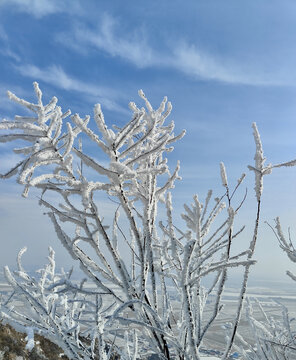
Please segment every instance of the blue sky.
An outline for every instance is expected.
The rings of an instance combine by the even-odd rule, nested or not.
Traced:
[[[56,95],[64,111],[69,108],[82,116],[92,113],[94,103],[101,102],[107,123],[122,125],[132,117],[127,105],[131,101],[141,104],[136,91],[141,88],[156,108],[165,94],[174,105],[171,118],[175,120],[176,132],[186,128],[187,136],[177,144],[169,159],[172,166],[180,159],[183,181],[178,183],[174,192],[177,213],[182,210],[181,203],[190,201],[192,195],[197,192],[203,200],[208,189],[213,188],[218,196],[222,191],[219,174],[219,162],[224,160],[230,181],[234,184],[242,172],[247,172],[248,197],[240,219],[249,228],[240,240],[248,244],[255,213],[255,197],[253,193],[253,174],[248,174],[247,165],[253,162],[254,146],[251,123],[256,120],[260,132],[268,161],[275,163],[296,158],[295,124],[296,110],[296,49],[295,44],[296,22],[296,3],[292,1],[235,1],[202,0],[174,1],[163,0],[146,3],[137,1],[48,0],[0,0],[0,118],[10,118],[23,112],[6,98],[7,89],[26,99],[33,100],[32,81],[38,81],[47,100]],[[17,249],[28,245],[27,263],[42,264],[49,244],[56,248],[58,262],[68,264],[70,259],[59,246],[49,221],[38,207],[35,193],[25,200],[20,197],[22,189],[10,181],[0,181],[0,240],[4,246],[0,253],[0,265],[13,264]],[[295,169],[277,169],[278,171],[265,179],[262,218],[272,223],[273,218],[280,216],[286,229],[289,225],[296,236],[295,215],[296,204]],[[254,273],[257,277],[285,279],[284,270],[293,268],[279,250],[275,239],[266,225],[262,222],[257,255],[259,263]],[[17,160],[5,144],[0,145],[0,172],[7,170]]]

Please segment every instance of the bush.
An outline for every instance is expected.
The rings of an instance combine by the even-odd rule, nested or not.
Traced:
[[[263,176],[270,173],[274,167],[295,165],[296,161],[266,167],[259,133],[254,122],[253,128],[256,147],[255,164],[248,168],[255,173],[255,189],[257,204],[253,236],[249,244],[238,253],[233,254],[232,244],[245,228],[236,229],[235,222],[244,199],[235,199],[237,190],[245,179],[245,173],[240,177],[234,189],[229,188],[225,166],[221,163],[221,176],[224,193],[219,197],[213,198],[212,190],[208,192],[203,204],[195,194],[192,205],[184,205],[185,212],[182,216],[186,226],[181,229],[175,225],[171,190],[178,179],[179,165],[171,172],[167,164],[166,154],[173,150],[172,144],[183,137],[186,131],[174,136],[174,123],[164,124],[172,108],[166,97],[155,111],[141,90],[138,95],[145,101],[146,109],[137,107],[134,103],[129,103],[134,117],[123,127],[113,126],[113,130],[106,125],[100,105],[94,107],[94,118],[100,137],[92,129],[89,115],[83,119],[77,114],[71,116],[71,122],[65,122],[71,111],[63,113],[55,97],[45,106],[38,84],[34,82],[37,104],[32,104],[8,92],[9,98],[33,112],[33,117],[16,116],[14,121],[1,121],[0,128],[6,133],[0,137],[0,142],[25,141],[30,145],[13,150],[25,157],[1,178],[8,178],[17,174],[17,182],[24,186],[23,196],[27,197],[31,186],[41,190],[40,205],[45,207],[60,240],[74,260],[78,262],[87,279],[78,284],[71,280],[71,271],[57,275],[55,268],[54,251],[50,249],[49,262],[37,276],[32,277],[24,269],[21,263],[22,249],[18,258],[18,271],[12,273],[6,266],[5,273],[8,281],[14,289],[12,295],[2,302],[1,315],[7,321],[37,330],[60,346],[70,359],[108,359],[114,353],[124,359],[144,358],[157,353],[162,358],[199,359],[201,346],[223,307],[221,300],[229,268],[240,267],[244,272],[236,313],[225,343],[224,358],[229,357],[235,339],[245,297],[250,268],[255,262],[253,258],[256,245],[260,216]],[[84,152],[82,142],[86,138],[103,153],[108,162],[97,160]],[[105,220],[102,193],[107,195],[111,202],[116,203],[113,220]],[[9,305],[21,296],[30,306],[20,312]],[[57,203],[48,201],[48,194],[56,194]],[[158,218],[158,208],[166,213],[165,219]],[[209,305],[209,296],[213,299]]]

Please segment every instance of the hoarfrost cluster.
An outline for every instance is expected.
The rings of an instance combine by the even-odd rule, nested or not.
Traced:
[[[100,104],[94,107],[94,119],[99,135],[94,131],[89,116],[82,118],[77,114],[71,115],[71,111],[62,112],[55,97],[45,106],[38,84],[34,82],[37,104],[30,103],[8,92],[10,99],[30,110],[33,116],[16,116],[14,121],[1,121],[0,129],[6,132],[0,136],[0,142],[19,141],[30,145],[14,149],[15,153],[23,155],[23,159],[1,178],[9,178],[17,174],[17,182],[24,187],[23,196],[28,196],[31,186],[41,190],[40,205],[46,208],[59,239],[74,260],[78,262],[86,278],[79,283],[73,281],[71,271],[58,274],[55,269],[54,250],[49,250],[49,263],[34,277],[29,275],[22,266],[21,257],[25,250],[21,251],[18,258],[18,271],[12,272],[5,267],[6,278],[13,290],[9,297],[3,297],[0,310],[2,319],[28,329],[28,347],[32,347],[33,331],[38,331],[62,347],[65,353],[72,359],[108,359],[115,353],[124,359],[146,358],[153,353],[164,359],[201,359],[200,347],[223,308],[222,298],[229,269],[236,267],[245,269],[235,317],[226,334],[224,359],[228,358],[233,348],[243,307],[250,268],[255,262],[253,258],[257,239],[264,176],[276,167],[295,165],[295,161],[265,167],[262,146],[257,126],[253,124],[256,147],[255,165],[249,167],[255,174],[255,187],[257,207],[253,237],[248,245],[238,253],[233,253],[232,243],[245,230],[236,228],[236,219],[245,197],[236,200],[237,190],[243,182],[245,174],[240,177],[234,189],[230,189],[224,164],[220,164],[222,184],[226,190],[222,196],[214,198],[211,190],[203,203],[196,194],[190,204],[184,204],[183,229],[175,225],[171,190],[176,180],[180,180],[178,162],[173,172],[169,169],[166,156],[173,150],[172,145],[186,133],[174,134],[174,122],[165,123],[173,106],[164,98],[158,109],[154,110],[142,90],[138,93],[147,108],[138,108],[135,103],[129,103],[133,116],[125,126],[108,128]],[[105,193],[117,207],[112,221],[106,222],[98,194]],[[82,141],[86,137],[108,160],[108,165],[85,153]],[[295,249],[278,233],[281,245],[291,259],[295,259]],[[26,313],[19,312],[12,303],[21,297],[30,305]],[[54,193],[60,198],[58,204],[52,203],[46,195]],[[165,219],[159,219],[158,209],[165,206]],[[89,178],[86,168],[90,168],[95,175]],[[248,306],[248,317],[252,319],[252,311]],[[72,232],[66,232],[70,224],[73,228]],[[209,305],[209,296],[214,300]]]

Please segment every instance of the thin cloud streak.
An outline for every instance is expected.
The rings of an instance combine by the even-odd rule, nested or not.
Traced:
[[[140,68],[153,65],[155,62],[156,55],[147,43],[145,39],[137,34],[136,33],[127,38],[120,38],[115,36],[114,31],[116,23],[112,17],[108,16],[104,16],[102,22],[99,32],[94,32],[87,29],[81,30],[81,28],[75,32],[76,38],[80,39],[82,43],[87,43],[91,46],[103,50],[113,57],[117,56],[127,60],[134,64]]]
[[[0,54],[5,55],[3,56],[11,58],[15,61],[18,62],[20,61],[20,57],[14,52],[10,49],[9,38],[3,26],[0,23],[0,40],[2,43],[0,47]]]
[[[24,12],[38,19],[43,17],[57,13],[67,12],[65,13],[78,13],[81,9],[79,2],[77,2],[66,0],[62,2],[58,0],[1,0],[0,4],[0,8],[3,7],[13,7],[13,9],[19,12]]]
[[[262,72],[250,67],[248,64],[239,64],[231,59],[217,58],[197,49],[194,45],[190,45],[186,43],[179,43],[173,51],[174,55],[170,65],[190,76],[223,82],[233,84],[238,84],[256,86],[295,86],[296,82],[291,79],[286,79],[284,75],[276,71],[272,74]]]
[[[250,64],[244,63],[234,59],[228,59],[209,54],[194,45],[184,41],[175,41],[174,45],[169,47],[167,45],[168,50],[162,52],[151,47],[148,42],[143,32],[131,33],[125,36],[120,36],[116,30],[120,27],[119,23],[109,15],[103,15],[100,26],[96,30],[92,30],[81,24],[75,27],[71,33],[60,34],[57,41],[64,45],[69,47],[78,52],[86,54],[89,49],[95,49],[104,52],[113,57],[118,57],[140,68],[147,68],[152,67],[174,69],[198,80],[202,79],[232,84],[236,84],[256,86],[296,86],[296,79],[291,78],[290,74],[286,75],[281,70],[269,69],[263,71]]]
[[[0,25],[0,39],[6,41],[8,41],[8,36],[5,30],[1,24]]]
[[[115,111],[122,113],[126,113],[126,109],[122,108],[119,104],[116,103],[114,99],[116,95],[110,88],[101,87],[81,81],[69,75],[64,71],[62,67],[56,65],[52,65],[44,69],[42,69],[34,65],[28,64],[24,65],[15,66],[15,69],[23,76],[29,77],[35,80],[41,80],[58,88],[69,91],[73,91],[81,93],[88,96],[89,99],[95,99],[100,101],[106,108],[110,110]]]
[[[101,19],[100,26],[95,30],[90,29],[82,23],[76,24],[70,32],[61,33],[56,37],[56,41],[64,46],[69,47],[82,54],[87,55],[89,49],[93,49],[103,51],[112,57],[118,57],[127,61],[133,64],[139,68],[144,68],[154,66],[165,65],[168,59],[165,57],[164,61],[155,50],[151,48],[147,41],[143,32],[134,32],[129,34],[125,37],[116,35],[116,30],[120,25],[111,15],[104,14]]]

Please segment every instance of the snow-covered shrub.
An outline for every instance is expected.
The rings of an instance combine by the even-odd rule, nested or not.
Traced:
[[[186,225],[181,229],[174,224],[172,196],[170,190],[179,178],[179,162],[173,172],[168,168],[166,154],[173,150],[172,144],[183,137],[185,132],[175,136],[173,122],[164,124],[172,108],[166,97],[155,111],[141,90],[139,94],[147,108],[139,108],[133,103],[129,104],[134,116],[125,126],[108,128],[99,104],[94,107],[94,119],[100,136],[93,131],[89,115],[83,119],[76,113],[67,121],[71,111],[63,113],[55,97],[45,106],[38,84],[34,83],[37,100],[36,105],[21,99],[9,92],[9,98],[33,112],[32,117],[16,116],[14,121],[1,121],[0,128],[6,132],[0,136],[0,142],[25,141],[30,145],[13,150],[25,157],[1,178],[8,178],[17,174],[17,182],[24,186],[23,196],[27,196],[32,186],[41,190],[40,205],[46,208],[60,241],[84,272],[87,279],[79,284],[71,280],[71,273],[55,274],[54,250],[50,250],[49,263],[36,278],[29,276],[21,265],[21,252],[18,261],[18,271],[13,274],[6,268],[6,278],[13,288],[12,296],[2,301],[1,316],[11,322],[15,321],[43,333],[62,347],[66,354],[72,359],[107,359],[116,353],[124,359],[146,358],[150,354],[156,354],[165,359],[200,359],[199,349],[223,307],[222,298],[229,267],[243,267],[244,273],[236,314],[225,347],[224,359],[229,356],[235,338],[245,296],[250,267],[255,263],[253,259],[257,237],[264,175],[270,173],[273,167],[292,166],[295,162],[264,166],[265,160],[257,127],[253,124],[256,147],[255,164],[249,167],[255,174],[255,186],[257,205],[254,233],[249,245],[234,255],[231,243],[244,230],[235,228],[235,221],[244,199],[235,200],[234,196],[245,178],[243,173],[234,189],[229,189],[225,167],[221,162],[221,179],[225,190],[223,195],[214,199],[210,190],[203,204],[195,194],[192,205],[184,205],[185,213],[181,215]],[[104,205],[100,199],[100,193],[105,193],[117,206],[112,221],[104,218]],[[104,156],[101,162],[84,152],[82,142],[87,137]],[[13,306],[14,299],[24,298],[30,305],[30,314],[18,312]],[[60,199],[57,204],[49,201],[46,195],[55,193]],[[157,214],[160,207],[165,207],[166,218],[161,220]],[[85,166],[93,170],[85,172]],[[212,281],[206,286],[205,279]],[[209,295],[213,299],[209,305]]]
[[[295,339],[296,331],[294,319],[289,318],[288,310],[283,304],[277,303],[282,312],[282,319],[276,319],[266,312],[263,305],[257,300],[256,304],[264,320],[257,320],[253,313],[254,307],[247,298],[246,312],[246,316],[251,330],[254,337],[254,344],[248,344],[239,334],[238,337],[241,341],[242,347],[240,351],[244,359],[249,360],[291,360],[296,359],[296,341]]]
[[[253,314],[254,308],[248,299],[246,309],[246,317],[253,334],[254,334],[255,345],[251,346],[248,344],[239,336],[239,338],[245,350],[241,350],[246,360],[277,360],[296,359],[296,324],[295,317],[291,318],[287,307],[285,306],[278,300],[277,303],[282,313],[282,318],[278,320],[266,312],[263,305],[256,299],[256,304],[263,318],[263,321],[257,319]],[[279,218],[275,218],[275,228],[271,227],[279,243],[280,248],[284,251],[292,262],[296,263],[296,251],[289,234],[289,239],[288,241],[284,235]],[[296,275],[287,270],[287,274],[292,280],[296,281]]]

